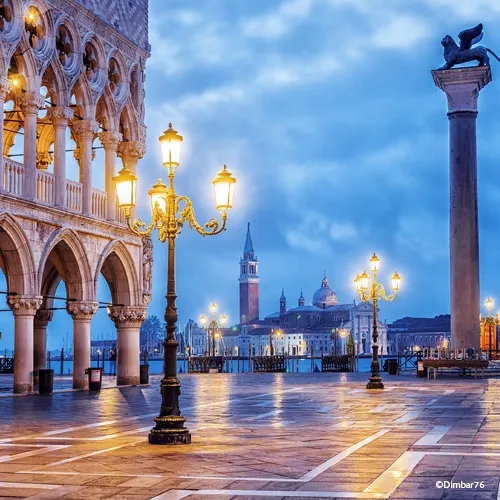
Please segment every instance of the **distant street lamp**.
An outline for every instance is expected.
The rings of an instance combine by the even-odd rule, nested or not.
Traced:
[[[184,427],[185,418],[181,416],[179,406],[180,382],[177,376],[176,357],[178,343],[175,337],[178,317],[176,305],[175,276],[175,245],[176,239],[185,223],[200,234],[206,236],[219,234],[226,229],[227,213],[232,206],[233,191],[236,181],[227,170],[225,165],[213,181],[216,209],[220,211],[221,223],[212,217],[202,228],[196,220],[191,200],[187,197],[178,195],[174,188],[175,169],[179,166],[182,137],[170,126],[159,139],[161,145],[163,165],[167,169],[168,186],[159,180],[148,193],[151,201],[152,220],[148,226],[140,218],[131,222],[131,210],[136,204],[136,187],[138,176],[125,166],[114,179],[119,206],[124,212],[128,228],[135,234],[141,236],[149,236],[154,229],[158,229],[158,237],[161,242],[168,241],[167,302],[165,316],[167,333],[164,343],[164,367],[165,373],[160,385],[162,398],[159,416],[155,418],[156,425],[149,434],[149,444],[190,444],[191,438],[189,430]]]
[[[344,350],[345,340],[348,334],[348,331],[344,328],[343,327],[339,329],[339,332],[338,332],[341,338],[341,354],[345,354],[345,348]]]
[[[396,271],[391,278],[393,294],[387,295],[383,286],[377,282],[377,274],[379,270],[380,260],[374,253],[370,260],[370,264],[372,273],[372,282],[370,286],[370,277],[365,271],[360,275],[359,273],[354,280],[359,297],[363,302],[367,302],[371,301],[373,305],[373,322],[372,341],[373,339],[372,349],[371,376],[367,385],[367,389],[383,389],[384,387],[379,372],[378,349],[378,313],[377,304],[378,300],[384,300],[390,302],[395,300],[399,291],[401,279]]]
[[[200,322],[207,332],[207,338],[208,356],[215,356],[215,345],[216,333],[220,338],[220,328],[226,324],[227,318],[223,313],[218,321],[215,315],[217,310],[217,305],[214,303],[212,303],[209,308],[211,313],[211,317],[210,321],[206,327],[205,326],[207,320],[207,316],[203,315],[200,318]],[[211,344],[212,346],[212,351],[211,348]]]
[[[480,318],[481,327],[482,333],[480,341],[480,345],[481,349],[488,351],[489,357],[491,360],[493,355],[492,351],[497,351],[497,328],[500,323],[500,313],[497,313],[495,318],[491,315],[494,305],[494,301],[490,298],[486,298],[485,305],[487,312],[486,318]]]
[[[276,346],[276,349],[273,345],[273,333],[276,340],[276,345],[278,341],[283,335],[283,333],[281,329],[273,330],[275,329],[270,329],[269,335],[270,355],[273,356],[275,351],[277,351],[277,345]]]

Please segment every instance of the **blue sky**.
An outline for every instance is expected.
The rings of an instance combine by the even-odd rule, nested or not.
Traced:
[[[404,277],[400,297],[395,303],[381,306],[381,318],[390,321],[406,315],[429,316],[449,312],[448,203],[448,125],[445,95],[434,86],[430,71],[443,63],[441,38],[483,21],[486,30],[482,44],[500,52],[500,3],[496,0],[461,1],[451,0],[154,0],[150,1],[150,41],[153,54],[147,65],[147,96],[148,154],[139,164],[140,214],[148,218],[146,191],[162,173],[158,137],[171,121],[185,139],[177,179],[178,192],[192,198],[200,223],[215,215],[211,181],[224,162],[238,180],[227,232],[212,238],[203,238],[185,228],[177,243],[178,306],[181,324],[206,312],[211,301],[216,301],[232,322],[238,322],[238,275],[247,222],[251,222],[253,241],[260,265],[261,317],[278,310],[282,286],[290,307],[295,306],[302,287],[307,303],[321,283],[324,269],[341,303],[354,300],[353,277],[365,268],[373,250],[382,258],[380,278],[387,284],[394,269]],[[500,303],[497,251],[500,241],[500,186],[496,179],[499,157],[498,84],[494,81],[480,93],[478,124],[479,200],[481,251],[481,297],[491,296]],[[150,313],[163,315],[166,271],[166,246],[155,242],[154,287]],[[64,311],[49,328],[49,347],[60,347],[60,332],[72,329]],[[93,334],[114,329],[102,310],[93,323]],[[108,293],[102,285],[99,298],[107,301]],[[494,78],[500,64],[491,59]]]

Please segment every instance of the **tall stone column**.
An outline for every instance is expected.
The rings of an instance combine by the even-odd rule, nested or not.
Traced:
[[[115,323],[117,330],[117,385],[135,385],[139,384],[140,378],[140,328],[147,316],[147,312],[146,308],[140,307],[125,306],[123,307],[115,306],[110,308],[110,317]]]
[[[121,133],[110,131],[99,133],[99,138],[105,150],[105,188],[107,195],[107,219],[114,222],[116,219],[116,190],[113,178],[116,174],[116,165],[118,146],[122,140],[122,135]]]
[[[46,340],[46,334],[48,325],[53,317],[53,312],[45,309],[38,309],[34,318],[34,349],[33,353],[34,365],[34,384],[38,385],[38,370],[46,368],[46,359],[47,355]]]
[[[33,374],[34,368],[33,364],[34,328],[34,317],[42,302],[42,297],[9,296],[7,300],[8,305],[14,313],[15,322],[14,341],[14,393],[22,394],[33,392]]]
[[[489,65],[484,67],[458,68],[447,70],[436,70],[432,72],[435,85],[446,93],[448,104],[450,160],[450,280],[452,348],[479,348],[480,331],[479,258],[477,180],[476,126],[477,108],[477,100],[480,90],[491,81],[491,73]]]
[[[82,185],[82,212],[86,215],[91,215],[92,207],[92,161],[93,157],[92,146],[93,140],[99,129],[99,125],[96,121],[89,119],[73,120],[73,132],[77,135],[80,158],[79,162],[80,168],[80,182]]]
[[[10,83],[8,79],[0,77],[0,146],[1,150],[0,159],[0,191],[5,189],[4,159],[3,153],[4,135],[4,107],[5,99],[7,94],[10,89]]]
[[[38,93],[32,92],[25,92],[19,96],[19,105],[24,114],[24,163],[25,167],[24,176],[23,195],[25,198],[33,200],[36,196],[36,165],[37,157],[36,153],[37,139],[37,123],[38,111],[44,104],[44,97]]]
[[[65,198],[66,192],[66,130],[68,123],[73,117],[74,113],[69,107],[61,106],[50,108],[50,116],[55,130],[54,153],[55,194],[55,206],[65,208],[66,206]]]
[[[118,156],[122,159],[123,165],[131,170],[136,174],[138,161],[145,155],[146,151],[146,147],[144,143],[137,141],[125,141],[120,143],[118,150]],[[132,220],[134,220],[136,215],[136,211],[135,206],[131,211]]]
[[[98,302],[67,302],[67,311],[72,316],[74,325],[73,358],[73,388],[76,389],[88,390],[88,375],[85,374],[85,370],[90,367],[90,345],[91,319],[98,309]]]

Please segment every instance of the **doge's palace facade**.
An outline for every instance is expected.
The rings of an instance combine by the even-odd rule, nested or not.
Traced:
[[[47,326],[52,319],[54,295],[61,280],[65,282],[67,311],[74,320],[74,388],[87,389],[85,370],[90,364],[90,323],[99,306],[96,288],[101,273],[111,289],[112,303],[108,310],[116,326],[118,347],[117,384],[139,383],[139,329],[145,318],[151,285],[151,245],[130,233],[125,226],[116,205],[116,196],[112,179],[122,162],[134,171],[145,152],[144,99],[144,70],[149,51],[147,36],[148,0],[0,0],[0,112],[3,153],[0,157],[0,266],[7,280],[7,303],[15,316],[14,392],[19,393],[32,392],[36,370],[45,367]],[[78,165],[79,181],[69,180],[65,171],[69,136],[76,145],[73,152]],[[92,173],[100,170],[105,174],[105,190],[95,189]],[[98,143],[104,148],[104,163],[98,166],[93,160]],[[12,155],[13,144],[22,145],[22,155]]]

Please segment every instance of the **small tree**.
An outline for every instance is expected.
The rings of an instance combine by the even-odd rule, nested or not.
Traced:
[[[145,350],[151,353],[157,347],[159,343],[165,336],[165,325],[158,317],[154,315],[149,315],[142,325],[140,331],[140,342],[141,350]]]

